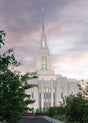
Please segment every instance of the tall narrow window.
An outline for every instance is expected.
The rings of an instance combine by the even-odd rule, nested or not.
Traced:
[[[32,91],[32,98],[34,98],[34,93]]]
[[[53,106],[55,106],[55,88],[53,88]]]
[[[55,106],[55,91],[53,94],[53,106]]]
[[[61,87],[61,98],[63,98],[63,87]]]
[[[31,91],[31,95],[33,99],[34,97],[34,89],[32,87]]]
[[[41,111],[41,93],[39,91],[39,107]]]
[[[43,56],[42,59],[42,70],[47,70],[47,60],[45,56]]]

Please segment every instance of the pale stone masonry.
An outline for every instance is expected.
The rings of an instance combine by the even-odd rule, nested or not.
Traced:
[[[80,91],[79,90],[77,84],[81,84],[79,83],[81,82],[74,79],[66,79],[68,78],[61,76],[63,75],[58,75],[54,74],[54,70],[53,72],[51,65],[52,67],[51,62],[51,56],[49,52],[49,50],[47,44],[45,32],[44,25],[44,10],[42,16],[43,16],[42,31],[40,42],[41,42],[39,51],[36,58],[36,70],[38,74],[38,79],[30,80],[27,82],[34,84],[38,84],[38,88],[36,87],[32,88],[26,92],[31,94],[31,98],[34,99],[35,99],[35,103],[31,105],[28,106],[35,109],[34,110],[35,112],[38,107],[41,110],[45,108],[46,112],[47,111],[49,107],[54,106],[58,106],[60,101],[62,101],[62,98],[65,96],[67,96],[71,94],[71,93],[76,94]]]

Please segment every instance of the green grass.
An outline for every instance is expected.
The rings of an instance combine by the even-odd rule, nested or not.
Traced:
[[[53,118],[64,122],[67,123],[68,123],[67,120],[66,116],[60,115],[56,115],[54,116],[53,117]],[[84,121],[84,123],[88,123],[88,121]],[[80,123],[78,122],[73,122],[76,123]],[[70,121],[69,123],[71,123]]]
[[[60,115],[56,115],[52,118],[54,118],[61,121],[66,122],[67,122],[66,116]]]

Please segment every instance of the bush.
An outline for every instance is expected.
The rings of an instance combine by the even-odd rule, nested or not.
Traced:
[[[87,119],[88,113],[88,99],[87,101],[84,97],[83,98],[81,94],[77,94],[75,97],[75,95],[71,95],[68,97],[66,97],[66,102],[65,109],[66,107],[65,113],[67,117],[68,121],[69,123],[69,121],[72,122],[76,122],[85,123],[83,122]]]
[[[38,107],[36,110],[36,113],[39,113],[40,111],[40,109]]]
[[[61,106],[57,107],[57,114],[62,115],[66,114],[65,113],[65,107],[64,106]]]
[[[51,117],[53,117],[55,114],[55,107],[50,107],[48,111],[48,115]]]

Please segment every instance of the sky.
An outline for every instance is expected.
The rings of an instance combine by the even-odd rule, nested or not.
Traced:
[[[42,7],[44,7],[45,11],[44,16],[45,14],[45,26],[47,41],[48,47],[50,51],[50,53],[52,57],[52,68],[55,72],[57,74],[62,74],[62,76],[65,76],[69,78],[80,79],[88,79],[88,0],[0,0],[0,30],[4,30],[6,32],[5,45],[2,49],[4,53],[4,51],[10,48],[13,48],[16,59],[22,63],[22,65],[17,68],[18,70],[23,72],[23,73],[27,72],[34,71],[36,67],[36,56],[39,50],[40,46],[40,39],[42,27]]]

